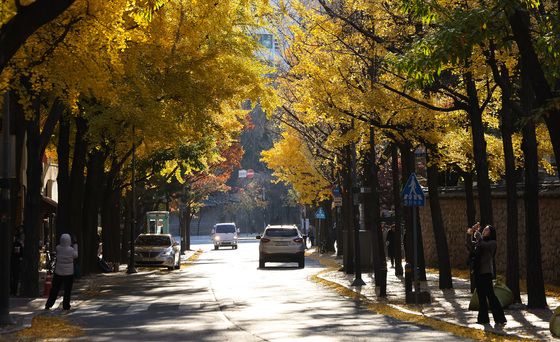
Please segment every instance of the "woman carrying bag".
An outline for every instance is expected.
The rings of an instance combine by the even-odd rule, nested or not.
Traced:
[[[489,225],[484,228],[482,235],[475,234],[476,241],[475,250],[475,265],[476,291],[478,295],[479,303],[479,307],[477,324],[489,324],[488,305],[489,303],[494,320],[496,324],[506,324],[506,319],[502,307],[494,292],[492,281],[495,273],[494,264],[494,256],[497,249],[496,232],[494,227]]]

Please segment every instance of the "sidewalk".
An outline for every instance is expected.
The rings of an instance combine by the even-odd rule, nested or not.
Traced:
[[[127,281],[131,277],[139,277],[154,273],[159,271],[159,269],[140,268],[137,274],[126,274],[127,265],[120,265],[119,272],[94,274],[80,278],[75,280],[72,295],[72,308],[76,308],[83,302],[102,293],[102,288],[107,285],[112,285]],[[6,326],[0,326],[0,341],[4,341],[2,335],[11,334],[20,330],[31,327],[33,318],[38,315],[44,312],[44,306],[46,301],[46,297],[32,298],[10,297],[10,314],[15,324]],[[199,254],[198,251],[188,250],[181,257],[182,268],[189,264]],[[50,312],[55,314],[60,312],[59,305],[61,305],[63,292],[61,291],[59,297]],[[40,273],[40,290],[42,294],[45,276],[45,272]]]
[[[430,326],[436,329],[448,331],[460,336],[477,339],[520,340],[525,339],[542,341],[554,339],[549,330],[549,323],[553,310],[560,306],[558,298],[546,297],[550,309],[529,309],[523,304],[515,304],[504,310],[508,321],[506,325],[501,327],[494,327],[492,315],[490,315],[491,325],[480,325],[475,323],[477,318],[477,311],[468,311],[471,296],[469,281],[453,277],[453,289],[441,291],[438,287],[438,273],[427,273],[427,281],[421,284],[422,290],[428,290],[431,295],[432,303],[418,306],[405,303],[404,277],[395,277],[394,270],[388,264],[387,287],[387,298],[380,298],[376,296],[373,274],[365,272],[362,277],[367,285],[360,287],[351,287],[355,275],[338,271],[343,261],[330,255],[319,255],[313,251],[309,251],[312,257],[317,259],[329,268],[316,276],[315,281],[332,288],[343,295],[350,296],[361,302],[373,311],[407,321]],[[527,304],[527,294],[522,294],[522,302]]]

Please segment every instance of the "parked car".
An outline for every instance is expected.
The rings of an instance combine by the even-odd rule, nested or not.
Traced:
[[[238,238],[239,230],[234,223],[218,223],[213,226],[212,232],[212,236],[211,236],[214,246],[216,250],[223,246],[229,246],[233,249],[237,249],[238,245]]]
[[[305,238],[295,225],[270,225],[265,228],[262,236],[258,236],[255,238],[260,239],[259,248],[259,268],[264,268],[266,262],[297,262],[299,268],[303,268],[305,264],[305,259],[304,255],[305,247]]]
[[[169,234],[140,234],[135,241],[135,265],[142,267],[166,267],[171,270],[180,268],[180,247],[178,242]]]

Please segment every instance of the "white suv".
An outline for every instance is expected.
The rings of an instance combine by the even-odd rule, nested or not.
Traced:
[[[237,249],[238,245],[238,235],[239,231],[234,223],[218,223],[213,226],[212,232],[212,236],[211,236],[214,246],[216,250],[223,246],[229,246],[233,249]]]
[[[264,268],[266,262],[297,262],[299,268],[303,268],[305,264],[305,259],[304,255],[305,247],[305,239],[295,225],[270,225],[266,227],[262,236],[258,236],[255,238],[260,239],[259,250],[259,268]]]

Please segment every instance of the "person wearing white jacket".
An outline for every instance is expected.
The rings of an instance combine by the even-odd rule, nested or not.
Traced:
[[[71,238],[69,234],[62,234],[60,240],[60,244],[56,246],[56,262],[52,288],[44,309],[48,310],[53,306],[57,298],[61,286],[64,286],[63,305],[63,310],[70,310],[70,300],[74,277],[74,261],[78,256],[78,245],[75,243],[71,245]]]

